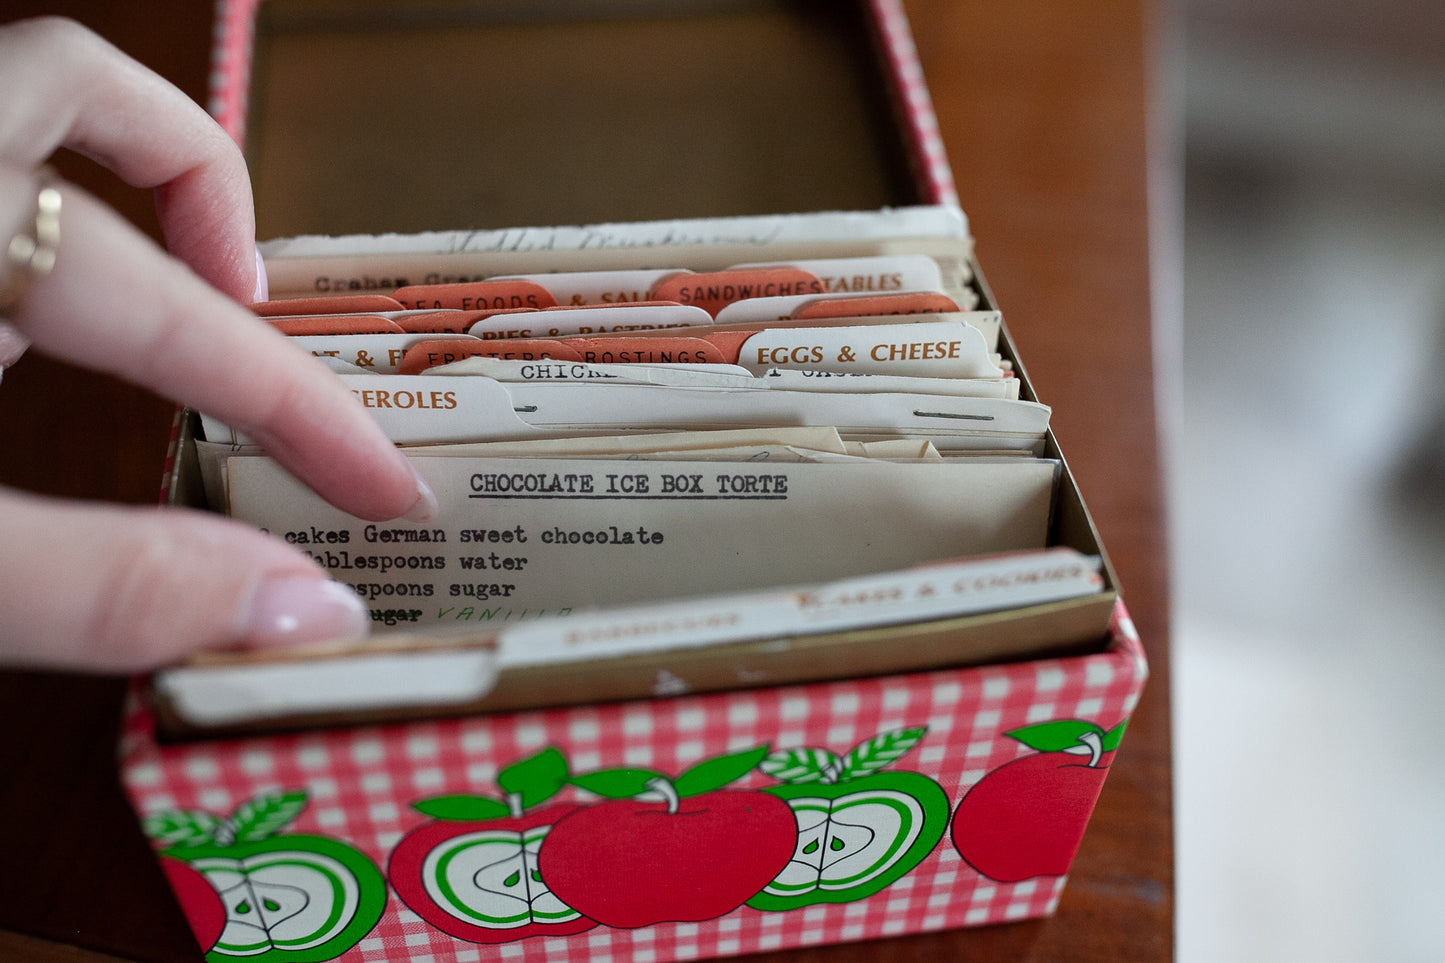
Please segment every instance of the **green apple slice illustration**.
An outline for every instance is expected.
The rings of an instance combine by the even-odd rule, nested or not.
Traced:
[[[787,800],[798,823],[799,837],[794,856],[784,870],[747,904],[755,909],[782,911],[822,902],[848,902],[874,895],[914,868],[940,842],[948,821],[949,801],[937,782],[916,772],[880,771],[920,743],[927,730],[921,727],[878,734],[841,757],[825,749],[809,748],[777,751],[764,759],[758,768],[783,782],[764,790]]]
[[[431,819],[408,832],[393,849],[388,861],[388,877],[399,898],[431,926],[459,940],[487,944],[507,943],[539,937],[564,937],[593,928],[598,924],[565,904],[544,881],[538,863],[541,847],[555,823],[579,807],[575,802],[555,801],[556,794],[569,783],[568,761],[556,747],[550,746],[501,769],[495,781],[502,794],[453,793],[415,801],[412,808]]]
[[[426,854],[421,876],[428,896],[448,913],[465,922],[496,929],[515,928],[535,923],[556,924],[580,918],[581,914],[562,903],[546,886],[537,867],[537,855],[550,826],[541,826],[519,832],[511,830],[485,830],[452,837]]]
[[[147,833],[166,847],[165,854],[188,863],[218,892],[227,916],[215,945],[206,953],[209,961],[244,959],[268,963],[310,963],[334,959],[360,941],[378,922],[386,904],[386,885],[378,869],[366,856],[345,842],[325,837],[281,832],[305,807],[304,791],[267,794],[242,804],[228,818],[193,810],[155,813],[144,822]]]
[[[361,901],[361,884],[354,873],[339,860],[323,853],[299,849],[280,849],[239,859],[218,855],[193,858],[190,864],[210,880],[220,893],[227,910],[227,924],[213,950],[219,954],[252,955],[273,948],[286,951],[310,950],[336,939],[355,918]]]
[[[799,844],[792,863],[762,892],[781,898],[797,897],[816,890],[832,893],[850,892],[886,875],[915,844],[923,833],[928,816],[923,803],[910,794],[907,782],[892,789],[885,788],[881,775],[868,790],[852,791],[838,798],[807,796],[786,798],[799,821]]]

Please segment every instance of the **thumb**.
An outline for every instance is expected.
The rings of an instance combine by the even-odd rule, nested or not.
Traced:
[[[0,489],[0,530],[5,531],[5,551],[0,554],[0,662],[107,671],[134,671],[159,666],[202,648],[268,647],[365,636],[369,625],[366,607],[349,587],[328,579],[324,571],[303,554],[266,534],[225,519],[191,511],[68,503]]]

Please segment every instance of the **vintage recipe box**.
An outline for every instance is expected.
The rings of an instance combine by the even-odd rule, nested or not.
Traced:
[[[213,960],[673,960],[726,956],[1024,919],[1051,913],[1148,671],[1103,550],[974,259],[900,6],[896,2],[576,5],[452,2],[413,5],[237,0],[219,5],[215,113],[251,155],[263,232],[273,301],[256,309],[336,370],[439,493],[440,515],[424,523],[362,523],[313,497],[229,427],[192,411],[180,414],[165,483],[168,501],[230,512],[293,541],[366,599],[378,628],[370,642],[266,657],[210,654],[138,682],[122,752],[122,779],[206,957]]]

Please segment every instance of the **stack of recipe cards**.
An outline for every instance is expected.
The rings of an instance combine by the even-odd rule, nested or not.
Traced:
[[[264,686],[253,659],[217,655],[162,674],[163,690],[218,725],[259,716],[388,708],[399,700],[380,680],[318,688],[315,673],[343,658],[420,661],[419,651],[484,650],[488,668],[448,673],[455,683],[414,702],[515,706],[522,700],[565,701],[908,668],[1021,654],[1102,635],[1111,599],[1101,558],[1048,432],[1050,409],[1032,400],[971,265],[966,223],[956,208],[921,209],[385,238],[298,239],[268,248],[272,284],[302,295],[255,305],[256,312],[336,372],[435,490],[441,510],[427,522],[366,523],[329,506],[231,427],[201,413],[193,463],[209,505],[293,542],[367,601],[380,634],[344,654],[327,648],[269,660]],[[589,673],[596,685],[549,684],[547,672],[582,661],[624,669]],[[858,633],[898,625],[913,628],[861,654]],[[528,679],[524,694],[492,691],[509,673]],[[998,613],[1053,614],[1009,627]],[[1072,518],[1060,538],[1060,504]],[[818,665],[819,644],[836,662]]]

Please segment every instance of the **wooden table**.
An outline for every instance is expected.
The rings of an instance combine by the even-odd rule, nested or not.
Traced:
[[[1178,372],[1153,370],[1146,180],[1148,100],[1155,10],[1140,0],[1081,5],[1064,0],[1023,0],[1005,5],[977,0],[909,0],[907,6],[965,209],[970,215],[980,257],[1039,394],[1055,407],[1054,425],[1115,564],[1151,662],[1152,677],[1098,806],[1056,916],[1046,920],[775,955],[780,960],[942,959],[1143,961],[1172,957],[1173,889],[1166,551],[1152,384]],[[59,961],[195,959],[196,951],[116,780],[115,750],[122,681],[39,672],[0,672],[0,774],[0,958]],[[32,355],[6,374],[0,387],[0,483],[58,495],[146,503],[155,501],[171,406],[145,392]],[[0,0],[0,21],[40,13],[65,13],[83,21],[199,99],[205,98],[211,5],[174,0],[143,5]],[[64,158],[61,173],[97,193],[156,236],[150,200],[82,161]]]

